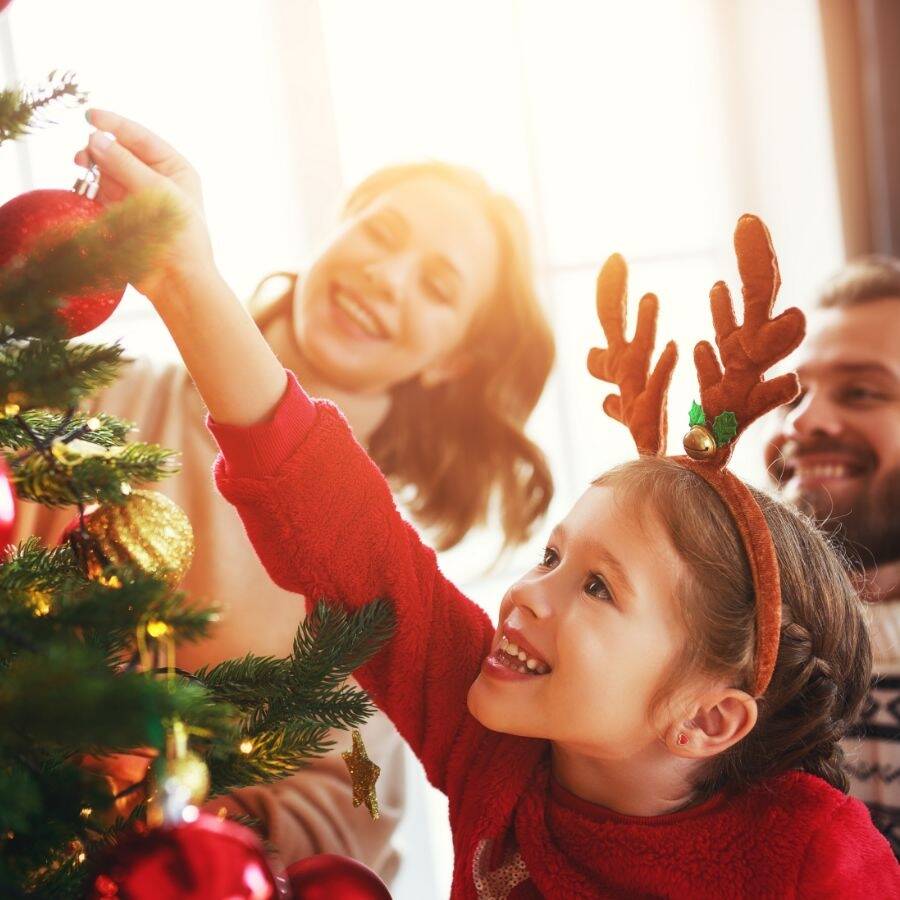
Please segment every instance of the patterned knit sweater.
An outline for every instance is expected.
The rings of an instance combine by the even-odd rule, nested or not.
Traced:
[[[508,736],[485,729],[468,713],[466,698],[495,632],[487,616],[441,575],[434,555],[398,513],[383,476],[355,441],[337,409],[324,402],[311,402],[290,375],[286,392],[271,418],[246,429],[209,423],[222,452],[214,470],[220,491],[234,504],[265,567],[277,584],[310,599],[332,598],[354,607],[381,596],[392,599],[399,624],[389,645],[355,674],[420,758],[430,781],[448,795],[455,853],[452,898],[480,898],[747,897],[900,897],[900,870],[885,839],[876,831],[864,806],[815,777],[797,772],[775,777],[737,796],[718,796],[706,803],[676,814],[646,818],[622,816],[574,797],[552,780],[548,741]]]

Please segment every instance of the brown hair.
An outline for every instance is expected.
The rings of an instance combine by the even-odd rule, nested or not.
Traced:
[[[353,190],[342,209],[342,218],[352,217],[393,186],[421,177],[437,178],[466,192],[480,205],[497,238],[500,261],[495,291],[478,310],[464,343],[473,362],[461,377],[426,390],[416,378],[394,387],[390,411],[370,439],[368,451],[396,490],[411,489],[409,507],[419,523],[435,531],[434,539],[439,550],[454,546],[475,525],[484,521],[496,496],[506,546],[524,541],[535,521],[545,513],[553,493],[552,477],[541,449],[525,435],[524,427],[542,392],[555,358],[554,338],[535,291],[530,246],[523,217],[513,201],[494,192],[478,174],[468,168],[432,161],[383,168],[370,175]],[[261,281],[249,305],[261,328],[291,308],[297,273],[278,273]],[[263,307],[258,301],[270,277],[288,277],[288,290]]]
[[[706,763],[695,786],[694,802],[702,800],[723,789],[741,789],[762,778],[795,769],[817,775],[846,793],[849,788],[839,741],[855,719],[866,696],[872,665],[871,649],[862,604],[852,586],[837,551],[807,517],[766,494],[751,488],[773,537],[781,576],[782,620],[779,649],[772,680],[758,703],[758,722],[744,739]],[[684,651],[660,695],[661,699],[690,671],[729,679],[732,686],[751,693],[755,669],[755,598],[748,562],[734,521],[717,494],[699,476],[670,459],[646,457],[610,470],[594,482],[624,492],[627,500],[652,503],[688,570],[677,592],[688,636]]]
[[[900,298],[900,260],[893,257],[881,255],[869,255],[852,260],[825,284],[818,298],[817,306],[824,309],[852,307],[869,302],[891,298]]]

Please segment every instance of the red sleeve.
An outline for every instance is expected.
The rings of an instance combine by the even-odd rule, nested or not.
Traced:
[[[848,797],[816,832],[809,843],[802,867],[797,895],[804,898],[832,898],[870,900],[877,898],[900,898],[900,868],[887,841],[873,825],[868,809],[858,800]]]
[[[291,375],[286,391],[272,418],[245,429],[208,423],[222,450],[214,471],[219,490],[238,510],[254,548],[275,583],[305,596],[309,602],[324,598],[357,607],[379,597],[391,599],[397,615],[397,629],[389,645],[354,674],[390,718],[424,764],[430,781],[443,790],[451,754],[469,751],[482,730],[467,711],[466,696],[489,649],[494,630],[486,614],[440,574],[434,552],[422,544],[414,529],[401,518],[384,477],[353,437],[341,414],[329,403],[310,400]]]

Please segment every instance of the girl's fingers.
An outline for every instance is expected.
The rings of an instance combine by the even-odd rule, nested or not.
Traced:
[[[90,136],[88,144],[90,156],[100,169],[102,176],[109,177],[131,192],[159,186],[166,180],[118,142],[109,138],[105,133],[97,131]]]
[[[114,135],[120,144],[151,167],[164,163],[170,163],[174,160],[182,161],[175,149],[155,134],[140,124],[107,110],[91,109],[86,114],[87,120],[99,130],[109,132]]]

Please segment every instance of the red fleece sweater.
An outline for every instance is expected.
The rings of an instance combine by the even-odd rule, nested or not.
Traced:
[[[574,797],[553,781],[549,765],[550,742],[495,733],[481,726],[467,711],[466,696],[490,647],[494,629],[487,616],[440,574],[434,554],[398,514],[388,485],[331,404],[309,401],[292,376],[272,419],[244,429],[209,423],[222,451],[215,470],[219,490],[237,507],[255,549],[276,584],[310,598],[338,599],[352,608],[382,596],[394,601],[398,623],[393,641],[355,675],[423,762],[429,781],[448,795],[455,854],[452,897],[489,898],[734,897],[900,897],[900,871],[887,842],[875,829],[864,806],[811,775],[793,772],[769,780],[738,796],[719,796],[705,804],[673,815],[648,818],[624,817]]]

